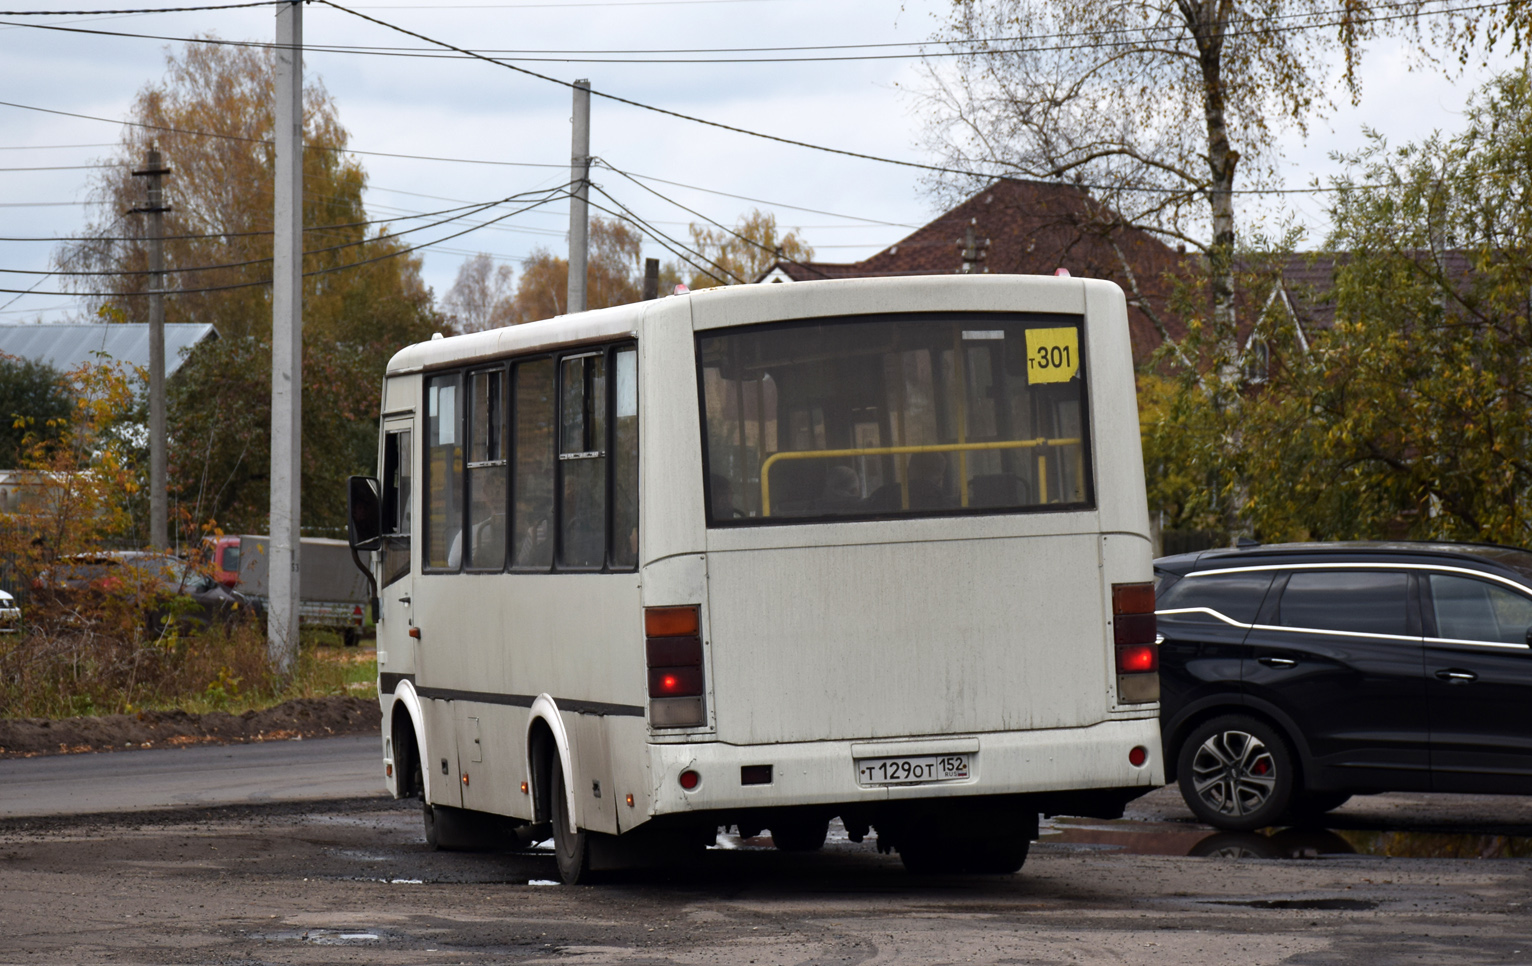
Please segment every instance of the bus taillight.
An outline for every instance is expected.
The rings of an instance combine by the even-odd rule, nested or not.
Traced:
[[[703,647],[700,635],[700,608],[696,606],[646,608],[644,615],[650,722],[656,728],[698,727],[706,723],[704,704],[705,679],[703,668]]]
[[[1113,623],[1116,660],[1118,701],[1122,703],[1145,703],[1158,701],[1159,695],[1157,629],[1154,584],[1146,583],[1112,584]]]

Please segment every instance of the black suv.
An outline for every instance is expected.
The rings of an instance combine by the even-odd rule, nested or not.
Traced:
[[[1257,546],[1177,555],[1155,561],[1164,758],[1188,805],[1200,819],[1221,829],[1246,830],[1315,818],[1358,793],[1401,791],[1532,794],[1532,552],[1496,546],[1412,543],[1337,543]]]

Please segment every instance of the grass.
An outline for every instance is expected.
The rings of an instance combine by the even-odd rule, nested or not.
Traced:
[[[372,648],[344,648],[338,632],[305,631],[300,639],[299,656],[291,675],[276,676],[266,664],[266,639],[257,625],[245,624],[226,632],[220,629],[151,639],[138,632],[110,634],[99,627],[34,625],[0,638],[0,717],[60,718],[157,710],[241,712],[270,707],[292,699],[342,695],[376,699],[376,657]]]

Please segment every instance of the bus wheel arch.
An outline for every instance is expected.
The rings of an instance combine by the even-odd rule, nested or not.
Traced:
[[[572,828],[579,829],[579,814],[573,792],[574,780],[570,742],[562,718],[553,699],[545,693],[535,699],[530,710],[527,731],[527,759],[529,790],[533,798],[533,818],[536,823],[550,822],[554,814],[554,768],[559,769],[564,777],[562,784],[567,812]]]
[[[395,775],[396,798],[416,797],[428,802],[430,777],[429,770],[424,767],[425,740],[422,728],[423,719],[418,698],[408,685],[402,685],[395,695],[390,711],[389,732]]]

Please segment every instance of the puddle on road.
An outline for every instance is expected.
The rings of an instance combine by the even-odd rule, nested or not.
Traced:
[[[353,930],[317,928],[304,930],[295,930],[253,934],[252,938],[260,941],[273,942],[302,942],[316,945],[337,946],[368,945],[381,942],[390,937],[385,931],[360,929]]]
[[[1532,857],[1532,837],[1396,831],[1337,830],[1287,828],[1260,832],[1216,832],[1162,824],[1134,822],[1092,822],[1088,820],[1058,819],[1045,823],[1038,844],[1076,850],[1118,851],[1131,854],[1254,859],[1315,859],[1325,856],[1352,855],[1403,858],[1495,859]]]
[[[1211,905],[1224,905],[1266,909],[1317,911],[1366,911],[1376,909],[1379,905],[1375,901],[1356,899],[1331,898],[1319,899],[1275,899],[1253,900],[1213,900],[1205,903]]]

